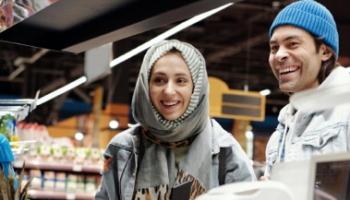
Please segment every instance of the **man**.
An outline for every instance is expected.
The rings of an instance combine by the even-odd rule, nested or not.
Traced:
[[[338,65],[336,61],[339,53],[339,38],[335,21],[331,13],[327,8],[313,0],[302,0],[290,4],[280,11],[273,22],[270,28],[270,50],[269,63],[282,91],[291,94],[311,89],[340,85],[350,79],[349,72],[343,67]],[[339,106],[319,112],[308,113],[302,110],[297,110],[288,104],[281,110],[278,118],[279,124],[269,141],[266,150],[267,167],[265,172],[265,176],[269,176],[272,167],[274,163],[308,159],[313,155],[348,151],[350,147],[349,141],[350,139],[350,106]]]

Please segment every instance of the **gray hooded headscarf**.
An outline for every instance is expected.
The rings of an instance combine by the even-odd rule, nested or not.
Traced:
[[[135,120],[152,133],[156,137],[161,140],[167,142],[174,142],[183,140],[199,133],[203,129],[202,125],[204,120],[206,120],[208,116],[208,82],[204,59],[200,52],[191,45],[177,40],[162,41],[149,49],[145,55],[144,58],[136,85],[132,101],[132,110]],[[151,102],[149,95],[149,79],[152,68],[156,61],[167,53],[173,49],[179,50],[190,70],[194,87],[190,102],[186,111],[178,119],[171,121],[164,119],[154,107]]]
[[[185,140],[193,136],[197,135],[191,144],[184,160],[179,162],[179,169],[180,169],[198,179],[205,189],[209,189],[210,185],[211,149],[211,130],[208,112],[208,82],[205,61],[201,53],[190,44],[176,40],[163,41],[151,47],[145,54],[136,85],[132,101],[132,112],[135,119],[138,122],[154,136],[160,140],[166,142],[175,142]],[[149,80],[153,65],[158,59],[173,49],[178,50],[181,54],[190,70],[194,87],[190,102],[187,109],[184,114],[175,120],[169,121],[163,118],[154,107],[149,96]],[[173,187],[177,171],[175,165],[175,157],[172,149],[156,144],[146,142],[144,155],[139,170],[137,178],[137,189],[157,186],[163,184],[168,184]]]

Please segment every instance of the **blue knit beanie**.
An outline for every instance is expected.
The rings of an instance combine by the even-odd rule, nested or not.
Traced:
[[[325,44],[329,45],[334,51],[337,58],[339,53],[339,38],[335,21],[332,15],[328,9],[324,6],[317,2],[313,0],[301,0],[290,4],[280,11],[273,22],[270,28],[269,32],[269,36],[271,37],[276,27],[283,25],[292,25],[305,30],[312,34],[318,38],[322,38]]]

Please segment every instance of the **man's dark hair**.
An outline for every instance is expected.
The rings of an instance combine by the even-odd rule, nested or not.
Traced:
[[[320,84],[325,80],[332,71],[332,70],[338,66],[339,66],[339,62],[338,64],[337,61],[336,56],[334,52],[332,52],[332,56],[327,60],[326,61],[322,61],[320,70],[317,78]],[[314,39],[316,49],[316,53],[318,53],[322,44],[324,44],[327,46],[329,46],[324,43],[322,38],[319,38],[313,37]]]

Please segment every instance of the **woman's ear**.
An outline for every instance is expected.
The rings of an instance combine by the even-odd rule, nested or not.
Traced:
[[[321,60],[324,61],[325,61],[329,60],[332,56],[332,53],[333,55],[331,48],[324,44],[321,44],[319,52],[321,56]]]

